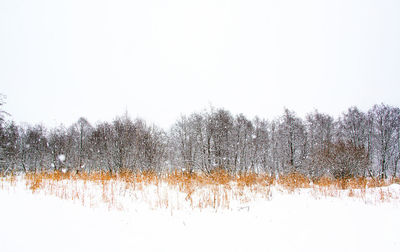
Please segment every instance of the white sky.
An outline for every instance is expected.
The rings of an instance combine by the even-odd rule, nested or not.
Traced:
[[[51,126],[63,123],[69,126],[81,116],[87,117],[91,123],[111,119],[127,110],[132,117],[138,116],[163,127],[169,127],[179,115],[201,110],[210,106],[223,107],[234,113],[242,112],[250,117],[257,115],[271,120],[283,112],[285,106],[303,116],[314,109],[336,116],[354,104],[364,111],[376,103],[384,102],[393,106],[400,106],[400,0],[242,0],[179,0],[147,0],[143,1],[123,0],[34,0],[1,0],[0,5],[0,93],[7,95],[6,109],[17,122],[40,123]]]

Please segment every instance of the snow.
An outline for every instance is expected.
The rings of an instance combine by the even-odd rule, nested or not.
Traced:
[[[61,154],[59,156],[58,154],[58,159],[62,162],[66,161],[65,160],[65,155]]]
[[[309,189],[303,189],[290,193],[277,187],[271,188],[271,199],[258,199],[244,203],[233,204],[230,209],[190,209],[183,207],[179,209],[148,209],[141,204],[141,199],[125,198],[123,210],[109,208],[104,205],[83,206],[79,200],[64,200],[41,191],[33,193],[25,185],[25,181],[21,180],[12,185],[6,181],[0,181],[0,216],[2,216],[0,227],[1,252],[22,251],[178,251],[364,251],[400,251],[400,240],[398,236],[398,227],[400,226],[399,203],[398,197],[391,200],[381,202],[375,199],[380,190],[400,195],[400,185],[395,185],[370,191],[366,200],[347,196],[346,190],[338,197],[315,196]],[[96,186],[86,183],[86,190],[96,192]]]

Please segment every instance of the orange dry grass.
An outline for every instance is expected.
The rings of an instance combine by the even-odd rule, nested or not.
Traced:
[[[295,189],[302,188],[306,188],[310,187],[310,179],[303,175],[298,173],[289,173],[291,174],[281,176],[278,180],[277,183],[281,185],[290,191],[294,191]]]
[[[299,173],[293,173],[275,178],[269,175],[253,173],[245,173],[233,175],[221,169],[218,169],[210,173],[193,173],[178,171],[162,174],[151,172],[135,172],[124,170],[118,173],[98,172],[85,173],[65,172],[51,172],[29,173],[25,174],[26,187],[34,192],[41,191],[65,199],[71,199],[85,205],[94,206],[100,202],[106,204],[110,208],[122,209],[122,200],[127,197],[147,203],[151,208],[163,208],[178,209],[184,207],[197,208],[230,209],[233,201],[245,204],[257,198],[271,199],[271,186],[276,185],[290,192],[300,188],[312,188],[316,196],[340,196],[341,189],[349,189],[346,195],[350,197],[360,197],[365,198],[366,189],[388,185],[390,182],[382,180],[374,180],[362,178],[355,178],[343,180],[337,180],[327,177],[312,180]],[[383,190],[380,194],[380,200],[383,201],[395,197],[391,194]],[[15,176],[10,176],[5,178],[15,184]],[[88,186],[89,183],[95,186]]]
[[[316,185],[320,187],[329,187],[339,189],[361,189],[378,187],[387,186],[394,183],[393,181],[386,181],[382,179],[376,179],[378,178],[373,179],[361,178],[338,179],[335,179],[327,177],[323,177],[312,181],[314,185]]]
[[[68,172],[65,173],[57,171],[53,172],[31,173],[27,173],[25,176],[27,183],[32,190],[40,189],[43,184],[42,180],[58,181],[80,181],[106,184],[111,181],[118,181],[126,183],[126,187],[130,187],[134,188],[151,184],[156,186],[161,183],[165,183],[171,186],[177,186],[182,191],[191,191],[194,187],[211,186],[223,186],[229,188],[234,184],[241,188],[250,188],[261,186],[265,187],[274,184],[282,186],[290,191],[300,188],[310,188],[312,185],[322,187],[330,187],[338,189],[360,189],[386,186],[395,183],[400,183],[400,179],[394,179],[390,181],[379,179],[374,180],[363,178],[355,178],[338,180],[328,177],[323,177],[312,180],[299,173],[291,173],[286,175],[282,175],[276,180],[271,176],[263,174],[251,173],[244,173],[236,175],[232,175],[223,170],[218,169],[210,173],[193,173],[177,171],[160,175],[153,172],[135,172],[124,170],[118,173],[98,172],[87,173],[83,172],[78,173]],[[7,180],[15,180],[14,176],[10,176]]]

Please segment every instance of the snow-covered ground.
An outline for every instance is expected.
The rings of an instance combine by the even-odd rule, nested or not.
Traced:
[[[330,197],[313,192],[309,189],[301,189],[291,193],[272,186],[269,199],[261,198],[247,202],[234,204],[228,209],[193,209],[183,207],[179,209],[163,208],[149,209],[141,205],[141,199],[127,197],[122,210],[117,208],[110,208],[105,204],[90,205],[79,200],[68,200],[40,191],[34,193],[25,187],[25,181],[19,181],[13,186],[3,181],[0,188],[0,252],[47,251],[203,251],[382,251],[400,251],[400,237],[398,229],[400,225],[400,185],[392,185],[383,189],[386,194],[391,194],[391,199],[380,201],[381,189],[368,190],[364,198],[347,196],[348,192],[336,197]],[[86,185],[86,190],[91,189],[95,191],[95,186]]]

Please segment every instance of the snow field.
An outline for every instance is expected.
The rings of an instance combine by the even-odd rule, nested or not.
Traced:
[[[163,183],[158,186],[149,184],[130,188],[120,181],[110,182],[104,186],[100,183],[62,180],[55,183],[46,182],[34,192],[29,189],[32,185],[24,177],[19,177],[12,181],[3,179],[0,183],[0,214],[3,218],[0,225],[0,237],[1,251],[189,251],[364,251],[400,251],[399,236],[397,230],[400,224],[399,207],[400,185],[395,184],[380,188],[367,188],[364,193],[360,190],[339,190],[332,196],[326,191],[313,188],[297,189],[292,192],[273,184],[267,193],[255,189],[245,188],[236,194],[233,186],[230,191],[223,187],[205,188],[192,193],[191,197],[194,202],[201,202],[201,197],[215,189],[215,195],[220,195],[227,190],[229,201],[229,208],[222,204],[215,208],[211,206],[200,208],[191,204],[186,192],[179,191],[179,188]]]

